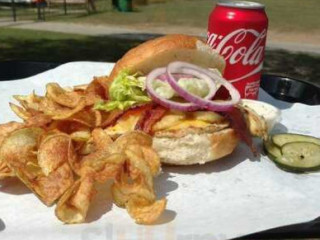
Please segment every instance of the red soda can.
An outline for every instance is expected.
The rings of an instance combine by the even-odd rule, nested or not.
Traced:
[[[231,82],[238,90],[242,98],[257,99],[259,90],[261,73],[263,65],[264,56],[268,24],[268,19],[264,9],[264,5],[259,3],[243,1],[228,1],[226,2],[219,2],[210,14],[208,25],[208,34],[207,42],[211,47],[219,52],[223,56],[226,61],[226,67],[224,73],[224,78]]]

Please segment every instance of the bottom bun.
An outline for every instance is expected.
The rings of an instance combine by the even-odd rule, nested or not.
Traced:
[[[173,165],[182,165],[203,164],[210,161],[216,160],[225,156],[233,152],[239,141],[237,136],[234,130],[229,128],[223,130],[211,133],[188,134],[182,137],[177,138],[163,137],[153,137],[153,147],[159,155],[162,163],[165,163]]]

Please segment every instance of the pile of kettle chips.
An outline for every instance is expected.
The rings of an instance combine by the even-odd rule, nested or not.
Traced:
[[[152,148],[152,137],[140,131],[132,131],[113,140],[103,129],[114,121],[116,115],[94,109],[94,105],[97,101],[107,98],[108,86],[104,77],[94,78],[90,84],[78,86],[68,89],[60,87],[57,83],[47,83],[45,96],[39,96],[34,93],[26,96],[13,96],[19,105],[10,103],[10,107],[23,122],[10,122],[0,125],[0,179],[15,177],[22,181],[45,205],[50,206],[56,203],[55,213],[58,219],[68,224],[85,222],[93,197],[99,193],[95,188],[95,183],[105,183],[109,181],[114,181],[111,189],[114,201],[117,206],[125,208],[131,217],[139,224],[151,224],[157,220],[166,207],[166,199],[157,200],[152,179],[160,172],[160,161],[158,155]]]

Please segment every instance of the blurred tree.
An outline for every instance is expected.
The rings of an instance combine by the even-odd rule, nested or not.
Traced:
[[[118,0],[112,0],[112,5],[113,9],[118,10],[119,10],[119,4]]]
[[[90,7],[93,12],[97,12],[95,4],[95,0],[88,0],[88,9],[90,12]]]

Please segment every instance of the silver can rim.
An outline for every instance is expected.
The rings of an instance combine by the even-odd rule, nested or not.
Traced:
[[[265,5],[260,3],[248,1],[220,1],[216,4],[219,6],[231,7],[235,8],[250,9],[264,9],[265,7]]]

